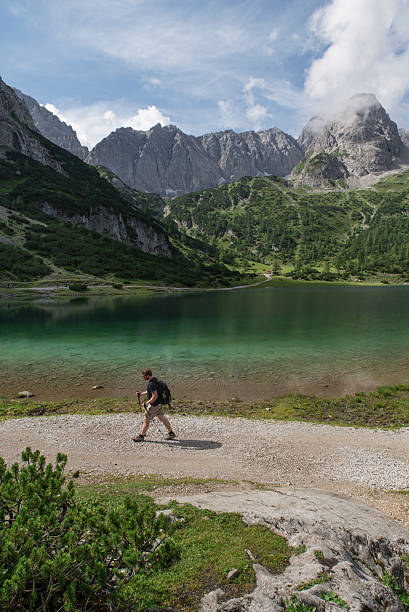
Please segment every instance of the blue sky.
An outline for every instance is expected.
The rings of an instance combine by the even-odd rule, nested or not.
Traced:
[[[345,98],[356,93],[375,93],[400,127],[409,128],[409,0],[57,0],[0,0],[0,74],[5,81],[37,99],[73,126],[84,144],[92,145],[121,125],[147,130],[157,122],[176,124],[185,132],[197,135],[222,129],[258,130],[276,126],[295,136],[313,114],[333,109]]]

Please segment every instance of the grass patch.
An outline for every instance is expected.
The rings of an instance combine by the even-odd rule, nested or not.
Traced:
[[[187,485],[201,487],[208,485],[220,484],[221,485],[228,484],[232,486],[240,484],[237,481],[212,478],[200,478],[190,477],[170,478],[157,474],[140,474],[140,475],[128,477],[120,477],[112,476],[99,479],[95,482],[78,485],[78,495],[82,500],[97,499],[103,499],[107,496],[110,497],[126,495],[136,495],[148,493],[169,487],[174,491],[178,488],[183,488]]]
[[[205,593],[222,586],[227,598],[236,597],[252,591],[256,584],[252,561],[246,553],[246,549],[250,550],[258,562],[274,573],[282,572],[287,565],[292,552],[284,538],[274,534],[265,527],[246,525],[238,513],[217,513],[207,510],[200,510],[190,505],[180,506],[173,501],[165,507],[171,508],[173,515],[184,520],[177,523],[172,537],[179,552],[179,559],[169,567],[158,571],[150,577],[136,577],[129,586],[137,601],[136,610],[143,610],[155,606],[175,606],[180,612],[198,610],[200,600]],[[114,479],[101,485],[81,486],[77,488],[78,496],[83,502],[92,499],[102,501],[108,508],[119,503],[126,496],[138,496],[138,492],[144,488],[153,488],[158,485],[192,482],[205,482],[201,479],[169,479],[154,475],[129,479]],[[231,568],[236,568],[239,572],[237,577],[226,583],[226,577]]]
[[[336,603],[341,607],[348,610],[350,609],[349,605],[341,598],[335,593],[333,591],[329,591],[326,593],[320,594],[319,597],[325,601]]]
[[[312,607],[308,606],[305,604],[298,601],[295,596],[293,596],[288,600],[286,602],[285,612],[316,612],[316,607]]]
[[[395,577],[390,574],[386,571],[384,571],[383,578],[383,583],[392,590],[399,599],[403,605],[405,611],[409,611],[409,591],[405,589],[401,589],[398,585]]]
[[[293,549],[293,554],[298,555],[302,554],[306,552],[306,548],[305,544],[302,544]]]
[[[307,590],[318,584],[321,584],[329,581],[330,580],[330,576],[328,572],[326,571],[322,571],[315,579],[308,582],[301,583],[301,584],[297,586],[296,590],[299,591]]]
[[[359,427],[388,428],[409,427],[409,385],[380,386],[375,392],[354,394],[338,398],[329,398],[310,395],[292,394],[274,397],[270,400],[251,402],[243,402],[237,398],[226,402],[175,400],[171,413],[187,415],[238,417],[257,420],[282,421],[296,421]],[[124,398],[118,399],[103,398],[95,399],[48,402],[40,402],[30,399],[15,400],[7,399],[0,400],[0,419],[30,416],[47,416],[61,414],[133,413],[141,412],[136,399]]]

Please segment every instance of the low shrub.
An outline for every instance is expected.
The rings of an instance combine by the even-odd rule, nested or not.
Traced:
[[[87,284],[76,282],[71,284],[70,283],[69,288],[70,290],[79,292],[86,291],[88,288]]]
[[[22,466],[16,463],[9,469],[0,457],[0,610],[48,611],[105,610],[115,611],[135,609],[135,599],[127,587],[132,578],[143,577],[168,566],[178,555],[176,547],[170,536],[171,527],[164,515],[156,517],[154,502],[126,497],[107,508],[97,500],[76,502],[73,477],[67,482],[63,474],[67,459],[66,455],[58,454],[55,465],[47,464],[39,452],[27,448],[22,454]]]

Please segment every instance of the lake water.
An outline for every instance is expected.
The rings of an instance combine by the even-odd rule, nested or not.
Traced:
[[[83,298],[60,304],[24,307],[11,304],[0,306],[0,393],[10,395],[27,388],[43,399],[85,397],[101,395],[124,396],[144,387],[139,370],[150,367],[169,383],[179,397],[226,398],[236,396],[246,399],[293,391],[331,395],[375,388],[379,384],[409,383],[409,287],[300,287],[208,292],[166,296],[140,297]],[[96,384],[102,384],[104,389],[95,393],[89,389]]]

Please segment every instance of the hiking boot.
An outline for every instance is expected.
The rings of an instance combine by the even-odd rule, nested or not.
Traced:
[[[172,431],[168,433],[165,438],[167,440],[172,440],[176,438],[176,436],[174,432]]]
[[[138,437],[131,439],[135,442],[141,442],[145,441],[145,436],[144,436],[140,434]]]

